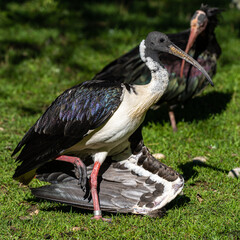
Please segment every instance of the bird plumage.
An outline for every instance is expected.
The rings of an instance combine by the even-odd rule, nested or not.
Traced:
[[[169,198],[174,198],[182,190],[184,182],[182,176],[167,166],[161,163],[152,156],[143,145],[140,151],[135,157],[119,162],[115,162],[108,158],[102,166],[99,175],[99,197],[102,210],[109,212],[130,213],[146,215],[154,217],[161,215],[161,208],[165,206],[170,200]],[[76,207],[93,210],[91,195],[89,193],[89,189],[85,192],[79,188],[78,180],[74,174],[73,167],[71,164],[56,161],[47,164],[38,170],[37,177],[40,181],[48,182],[52,184],[30,190],[36,197],[68,204]],[[87,161],[87,171],[89,177],[93,167],[92,161]]]

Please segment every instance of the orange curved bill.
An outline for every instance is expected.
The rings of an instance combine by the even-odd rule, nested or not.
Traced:
[[[193,27],[192,29],[191,27],[191,30],[188,41],[185,51],[187,54],[195,41],[198,35],[199,35],[197,27]],[[185,60],[182,60],[181,68],[180,72],[180,76],[182,79],[183,75],[183,71],[185,63]]]
[[[194,43],[199,34],[206,28],[208,21],[208,17],[207,19],[206,13],[201,10],[197,10],[194,15],[191,21],[191,29],[187,45],[185,51],[187,54]],[[182,79],[183,75],[183,71],[185,62],[183,59],[181,66],[180,72],[180,76]]]

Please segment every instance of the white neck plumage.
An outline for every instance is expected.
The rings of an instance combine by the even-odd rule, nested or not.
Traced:
[[[159,94],[159,98],[162,96],[168,85],[169,79],[167,70],[161,65],[159,60],[157,56],[155,59],[158,59],[157,61],[154,61],[150,56],[146,56],[146,49],[145,40],[142,40],[139,47],[140,56],[143,62],[144,62],[151,72],[151,80],[149,84],[149,88],[152,94]],[[153,53],[157,55],[157,52],[153,52]]]

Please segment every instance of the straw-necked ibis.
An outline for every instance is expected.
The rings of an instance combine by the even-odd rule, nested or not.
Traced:
[[[73,163],[78,167],[80,177],[85,175],[80,173],[86,173],[86,167],[83,162],[90,156],[93,160],[94,164],[92,172],[90,176],[90,186],[95,219],[102,219],[102,214],[100,208],[97,190],[97,178],[100,167],[107,157],[107,156],[120,159],[124,159],[132,154],[129,139],[143,121],[146,113],[149,108],[158,101],[166,89],[169,81],[168,73],[159,60],[159,53],[170,53],[183,59],[192,64],[202,72],[213,85],[211,79],[204,69],[192,58],[183,51],[173,44],[165,34],[158,32],[152,32],[140,43],[140,55],[142,60],[147,66],[151,73],[151,81],[145,85],[134,85],[112,81],[93,80],[84,82],[65,91],[49,106],[45,112],[29,130],[14,150],[13,155],[22,150],[16,160],[21,163],[17,168],[13,177],[23,183],[27,184],[36,175],[36,170],[48,162],[56,159]],[[86,187],[86,178],[82,178],[81,183],[82,187]]]

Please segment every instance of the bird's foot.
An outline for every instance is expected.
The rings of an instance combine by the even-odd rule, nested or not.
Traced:
[[[75,175],[78,180],[78,184],[80,185],[83,190],[84,191],[85,191],[87,182],[87,170],[86,165],[82,162],[80,158],[76,157],[69,156],[63,155],[56,158],[56,160],[68,162],[72,163],[74,166],[74,171]]]
[[[110,218],[103,218],[102,215],[95,215],[95,210],[94,213],[94,217],[90,218],[96,220],[101,220],[105,222],[109,222],[109,223],[113,220]]]
[[[86,190],[87,176],[87,169],[85,164],[78,158],[77,158],[74,163],[74,171],[75,175],[78,179],[78,184],[80,185],[84,192]]]

